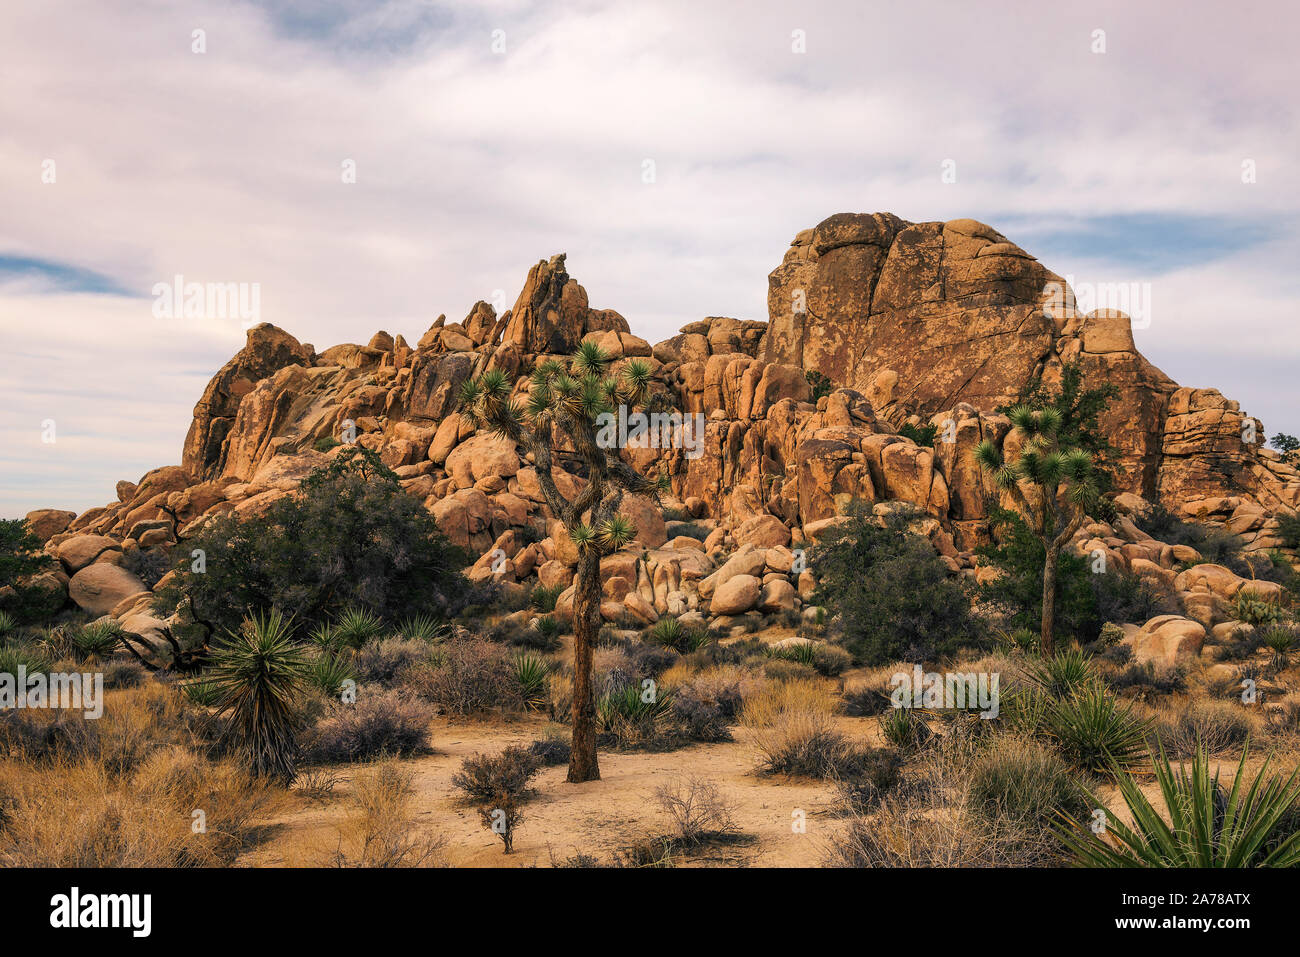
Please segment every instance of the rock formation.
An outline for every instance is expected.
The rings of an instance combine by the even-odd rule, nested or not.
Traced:
[[[321,352],[267,323],[249,330],[246,346],[215,375],[197,404],[180,462],[117,484],[117,500],[79,515],[47,509],[29,514],[28,523],[60,565],[50,582],[86,610],[132,623],[142,645],[157,646],[162,623],[148,615],[149,590],[128,569],[132,555],[167,547],[215,513],[254,514],[286,494],[348,441],[376,451],[432,513],[447,537],[486,556],[499,548],[507,557],[504,570],[483,559],[467,572],[471,578],[568,586],[577,553],[545,504],[532,463],[511,442],[473,432],[455,412],[460,383],[491,368],[503,371],[526,394],[528,368],[594,339],[619,363],[634,356],[650,364],[661,401],[704,418],[701,454],[692,459],[684,449],[629,448],[624,453],[635,467],[669,472],[678,515],[669,522],[647,502],[627,501],[640,540],[603,564],[607,618],[711,615],[717,620],[799,609],[814,584],[792,551],[819,538],[854,498],[872,503],[878,513],[912,502],[929,516],[920,527],[955,574],[978,575],[971,550],[988,535],[986,506],[994,491],[970,457],[980,440],[1005,441],[1010,423],[994,407],[1012,401],[1032,376],[1054,384],[1066,363],[1078,362],[1091,382],[1113,382],[1121,392],[1102,424],[1122,453],[1120,512],[1155,502],[1239,534],[1250,549],[1277,547],[1275,515],[1300,505],[1300,474],[1263,446],[1264,427],[1214,390],[1180,388],[1135,350],[1127,316],[1111,312],[1077,313],[1053,294],[1064,282],[1000,233],[973,220],[912,224],[889,214],[838,214],[799,234],[769,279],[768,322],[708,316],[655,346],[635,336],[617,311],[593,309],[560,255],[532,266],[514,306],[499,317],[487,302],[475,303],[462,323],[439,317],[414,346],[381,330],[365,344],[340,344]],[[1123,521],[1085,525],[1075,545],[1084,552],[1100,549],[1128,572],[1156,578],[1185,596],[1186,619],[1157,623],[1135,638],[1147,655],[1180,654],[1229,613],[1225,603],[1245,585],[1235,576],[1173,571],[1180,557]],[[897,431],[907,421],[940,427],[934,446],[920,446]],[[807,371],[828,377],[830,393],[813,398]],[[556,483],[570,496],[583,478],[560,471]]]

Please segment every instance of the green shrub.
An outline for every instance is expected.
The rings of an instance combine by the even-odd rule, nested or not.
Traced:
[[[79,661],[102,661],[108,658],[122,641],[122,628],[113,620],[101,620],[89,623],[73,631],[70,636],[73,654]]]
[[[809,370],[804,373],[810,388],[810,398],[813,403],[817,403],[821,398],[829,395],[835,389],[832,381],[824,374],[815,370]]]
[[[826,536],[812,550],[810,566],[819,583],[812,603],[827,606],[838,619],[844,646],[862,663],[873,665],[899,660],[919,661],[954,652],[958,647],[983,643],[985,632],[981,622],[972,614],[970,595],[962,582],[949,578],[947,569],[927,540],[907,530],[916,513],[901,509],[889,515],[882,528],[872,519],[869,505],[855,501],[848,510],[849,521]]]
[[[339,696],[345,681],[356,680],[357,675],[351,664],[345,657],[327,653],[323,653],[311,661],[308,670],[308,678],[311,684],[330,697]]]
[[[1098,686],[1094,685],[1063,698],[1048,698],[1043,716],[1044,727],[1068,763],[1081,770],[1101,774],[1115,768],[1128,769],[1142,760],[1146,753],[1145,738],[1151,724],[1134,716],[1131,704],[1121,707],[1114,697]]]
[[[1239,620],[1255,626],[1270,625],[1278,621],[1282,616],[1282,611],[1278,603],[1261,597],[1244,586],[1236,595],[1235,604],[1235,617]]]
[[[541,710],[546,702],[550,667],[547,661],[539,655],[521,651],[513,660],[515,678],[518,683],[525,706],[531,710]]]
[[[432,614],[413,614],[400,619],[395,632],[405,638],[429,642],[433,642],[444,639],[449,632],[449,627]]]
[[[550,613],[554,611],[559,597],[566,589],[563,585],[546,586],[539,583],[532,591],[530,595],[530,604],[541,613]]]
[[[1065,697],[1095,681],[1097,676],[1092,660],[1076,646],[1056,653],[1045,659],[1029,663],[1026,667],[1026,675],[1047,693],[1055,697]]]
[[[1073,850],[1079,864],[1092,867],[1211,868],[1271,867],[1300,867],[1300,831],[1295,826],[1295,813],[1300,800],[1300,768],[1285,777],[1270,772],[1271,756],[1252,777],[1245,771],[1249,749],[1244,749],[1231,784],[1220,784],[1219,771],[1210,772],[1211,757],[1199,749],[1188,766],[1174,767],[1162,751],[1153,763],[1165,813],[1161,813],[1130,776],[1115,768],[1120,794],[1134,822],[1131,827],[1113,815],[1108,821],[1104,840],[1076,819],[1060,831],[1061,839]]]
[[[1194,700],[1171,721],[1162,722],[1157,732],[1160,745],[1172,756],[1193,756],[1201,749],[1212,755],[1233,751],[1246,745],[1253,733],[1253,724],[1241,704],[1215,700]]]
[[[1063,760],[1051,750],[1032,740],[1009,736],[998,736],[990,747],[977,755],[970,767],[969,796],[972,807],[990,820],[1004,817],[1016,822],[1031,824],[1038,828],[1051,827],[1062,813],[1078,817],[1084,816],[1090,807],[1086,793],[1072,775]]]
[[[926,447],[932,447],[939,428],[937,424],[929,423],[918,426],[911,423],[904,423],[900,428],[898,434],[909,438],[919,446]]]
[[[0,600],[13,625],[29,623],[49,619],[63,604],[66,597],[60,590],[29,586],[25,581],[31,576],[56,567],[55,561],[43,552],[43,542],[29,530],[24,519],[0,519],[0,589],[9,588],[8,597]]]
[[[310,629],[353,607],[389,621],[416,614],[448,614],[473,594],[458,571],[466,564],[466,555],[447,541],[419,499],[407,493],[392,472],[370,451],[351,447],[332,464],[309,475],[296,493],[274,502],[263,516],[222,515],[208,521],[186,544],[173,581],[155,593],[155,608],[164,616],[180,609],[183,617],[210,622],[218,634],[236,630],[247,611],[279,610]],[[205,554],[205,571],[192,571],[191,552],[197,548]]]
[[[900,751],[906,754],[919,750],[933,737],[933,733],[924,719],[916,714],[912,708],[891,708],[881,720],[881,731],[886,740]]]
[[[648,629],[647,635],[651,640],[675,650],[681,654],[688,654],[697,650],[711,641],[707,631],[682,625],[676,618],[666,617],[661,619]]]

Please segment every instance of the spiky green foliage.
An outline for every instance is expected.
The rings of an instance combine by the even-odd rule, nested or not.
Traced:
[[[1095,834],[1086,826],[1071,818],[1070,827],[1057,829],[1080,865],[1095,867],[1205,868],[1300,867],[1300,832],[1295,825],[1300,803],[1300,768],[1286,777],[1270,771],[1271,755],[1252,776],[1246,771],[1249,747],[1244,748],[1230,786],[1220,783],[1220,769],[1210,772],[1211,756],[1200,748],[1189,763],[1175,768],[1162,750],[1152,763],[1165,811],[1161,813],[1130,776],[1114,768],[1120,794],[1134,822],[1130,827],[1113,814],[1108,820],[1104,837]]]
[[[530,605],[540,612],[547,613],[553,612],[558,598],[566,588],[562,585],[546,586],[539,583],[530,594]]]
[[[18,670],[21,665],[28,674],[44,673],[49,666],[49,660],[35,649],[23,646],[0,646],[0,674],[13,674],[17,680]]]
[[[122,629],[115,621],[105,621],[101,620],[89,623],[73,631],[69,637],[74,657],[81,661],[102,661],[108,658],[122,641]]]
[[[350,606],[340,613],[334,625],[334,635],[341,645],[358,648],[382,634],[384,627],[382,619],[368,609],[358,606]]]
[[[297,744],[294,737],[300,720],[296,704],[307,679],[307,661],[300,647],[293,641],[291,624],[278,610],[254,614],[215,649],[208,677],[219,690],[215,705],[218,715],[228,720],[221,740],[245,756],[254,774],[290,783],[296,775]]]
[[[18,625],[17,620],[8,612],[0,610],[0,642],[6,641],[16,632]]]
[[[347,680],[356,680],[356,672],[349,660],[342,655],[336,655],[327,652],[319,655],[310,662],[308,676],[311,684],[328,696],[338,696]]]
[[[519,685],[525,706],[531,710],[541,710],[546,704],[548,678],[550,673],[550,666],[544,657],[528,652],[520,652],[513,660],[515,678]]]
[[[201,677],[196,679],[188,681],[181,685],[182,691],[188,700],[194,704],[204,708],[215,707],[222,696],[222,688],[209,677]]]
[[[1068,763],[1081,770],[1101,774],[1134,767],[1146,755],[1146,739],[1152,723],[1135,716],[1132,703],[1121,706],[1116,698],[1100,686],[1093,684],[1060,698],[1047,698],[1042,717],[1043,727]]]
[[[656,642],[672,648],[682,654],[688,654],[707,645],[712,640],[705,629],[683,626],[677,618],[665,617],[656,622],[648,631],[649,637]]]
[[[449,626],[431,614],[416,614],[404,617],[397,625],[397,633],[403,637],[432,642],[439,640],[445,636],[448,630]]]
[[[1073,647],[1025,665],[1027,676],[1047,693],[1057,698],[1066,697],[1096,681],[1097,673],[1093,660],[1079,648]]]

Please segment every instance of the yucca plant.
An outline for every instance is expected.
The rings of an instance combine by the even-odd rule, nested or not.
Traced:
[[[383,621],[374,613],[368,609],[351,605],[340,613],[334,625],[336,640],[342,645],[358,648],[381,635],[384,628]]]
[[[1063,416],[1059,409],[1050,405],[1037,408],[1021,405],[1010,410],[1008,417],[1023,443],[1015,460],[1006,460],[1000,447],[991,440],[983,440],[974,451],[975,459],[981,468],[992,475],[998,488],[1011,495],[1023,511],[1033,532],[1045,548],[1040,645],[1044,655],[1052,654],[1053,646],[1057,569],[1060,552],[1085,520],[1087,508],[1098,502],[1099,489],[1091,455],[1081,448],[1073,446],[1063,429]]]
[[[1132,703],[1121,706],[1116,698],[1099,685],[1090,685],[1065,697],[1047,699],[1042,718],[1044,730],[1070,764],[1079,769],[1095,773],[1108,773],[1118,768],[1127,770],[1141,761],[1146,755],[1146,739],[1152,723],[1135,717]]]
[[[817,646],[810,642],[804,642],[777,647],[769,646],[766,650],[768,657],[803,664],[811,667],[815,665],[817,654]]]
[[[541,656],[526,652],[520,652],[513,660],[515,678],[519,685],[526,706],[531,710],[541,710],[545,705],[547,699],[548,679],[551,669],[549,663]]]
[[[121,628],[115,621],[94,621],[71,632],[69,639],[74,656],[81,661],[90,660],[101,661],[109,657],[124,639]]]
[[[21,665],[28,675],[40,673],[44,673],[50,663],[48,659],[33,648],[21,646],[0,646],[0,674],[13,674],[17,680],[18,670]]]
[[[189,701],[198,706],[207,708],[215,707],[221,695],[221,688],[208,677],[201,677],[196,679],[188,681],[181,685],[181,690]]]
[[[1058,652],[1026,666],[1026,676],[1047,693],[1056,698],[1065,697],[1096,681],[1097,675],[1096,669],[1090,657],[1077,647]]]
[[[672,648],[682,654],[688,654],[711,642],[711,638],[704,629],[683,626],[676,618],[666,617],[661,619],[650,628],[649,635],[654,641]]]
[[[16,633],[18,625],[16,619],[8,612],[0,610],[0,642],[7,641],[10,637]]]
[[[431,614],[415,614],[402,619],[397,626],[397,633],[404,637],[419,640],[432,642],[440,640],[446,636],[449,627]]]
[[[1289,654],[1296,641],[1296,633],[1293,626],[1277,624],[1266,629],[1261,636],[1261,641],[1272,653],[1272,667],[1278,671],[1285,670],[1289,665]]]
[[[559,621],[550,615],[542,615],[531,620],[530,627],[538,634],[540,647],[545,650],[550,650],[557,646],[563,629]]]
[[[308,669],[309,682],[329,697],[338,696],[346,681],[356,679],[356,671],[346,656],[324,652],[310,662]]]
[[[918,749],[931,739],[934,733],[923,717],[910,708],[891,708],[880,721],[881,731],[886,740],[902,752],[910,752]]]
[[[623,741],[630,741],[651,732],[670,716],[673,695],[670,690],[659,688],[648,690],[635,682],[603,694],[596,703],[596,723],[599,733],[609,735]]]
[[[1071,817],[1068,828],[1056,828],[1080,865],[1094,867],[1207,868],[1300,867],[1300,830],[1296,827],[1300,801],[1300,767],[1286,777],[1270,771],[1271,755],[1252,777],[1246,771],[1249,746],[1243,751],[1230,787],[1220,783],[1220,770],[1210,771],[1210,755],[1200,747],[1189,764],[1174,768],[1162,748],[1153,765],[1165,812],[1158,811],[1131,776],[1114,767],[1120,793],[1134,821],[1131,827],[1112,817],[1101,836]]]
[[[287,784],[295,777],[297,750],[295,734],[300,718],[295,703],[307,680],[307,661],[301,648],[293,641],[291,624],[277,609],[266,613],[255,613],[215,649],[208,678],[219,688],[215,704],[218,715],[228,719],[222,742],[242,752],[255,775],[275,778]]]
[[[342,647],[343,643],[336,627],[329,623],[320,623],[310,630],[308,640],[324,652],[336,652]]]
[[[566,364],[554,359],[539,364],[530,375],[526,399],[515,399],[511,380],[500,370],[490,370],[465,382],[461,388],[459,410],[463,421],[513,440],[531,453],[543,496],[552,513],[563,523],[578,551],[573,614],[574,642],[573,721],[572,750],[567,780],[574,783],[600,778],[596,749],[596,707],[592,684],[592,655],[601,625],[600,557],[627,545],[637,534],[633,522],[618,513],[625,493],[645,495],[657,501],[668,482],[644,477],[622,460],[617,443],[609,441],[609,431],[617,432],[617,417],[642,409],[649,399],[652,373],[649,363],[636,359],[625,362],[616,374],[609,374],[611,359],[592,341],[583,342]],[[564,441],[585,467],[585,483],[571,501],[560,492],[553,475],[554,443]]]
[[[530,594],[530,603],[535,610],[544,613],[553,612],[559,596],[565,590],[563,585],[547,586],[538,583]]]

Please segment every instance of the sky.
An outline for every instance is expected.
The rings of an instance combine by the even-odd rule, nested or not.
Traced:
[[[207,380],[242,346],[249,313],[323,349],[385,330],[414,342],[440,314],[459,321],[477,299],[512,304],[530,264],[561,251],[595,307],[616,309],[652,343],[709,314],[766,319],[766,279],[797,232],[836,212],[889,211],[913,222],[971,217],[989,223],[1064,277],[1147,290],[1151,321],[1134,334],[1143,354],[1182,385],[1218,388],[1274,431],[1298,432],[1300,193],[1295,5],[1281,3],[841,2],[401,2],[333,0],[247,2],[10,0],[0,7],[0,518],[47,506],[79,511],[114,500],[114,483],[180,460],[182,441]],[[168,314],[156,289],[178,277],[204,284],[242,283],[246,316]]]

